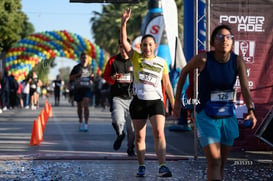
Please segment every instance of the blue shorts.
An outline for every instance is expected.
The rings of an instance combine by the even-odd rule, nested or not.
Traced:
[[[196,114],[197,115],[196,119],[197,133],[201,146],[203,147],[213,143],[218,143],[229,146],[232,146],[235,138],[239,137],[239,130],[238,123],[237,119],[235,115],[231,117],[217,119],[210,117],[206,114],[204,110],[203,110]]]
[[[78,89],[79,90],[76,90],[74,95],[74,99],[76,102],[80,102],[84,99],[83,98],[87,97],[85,98],[91,98],[91,90],[89,89]]]

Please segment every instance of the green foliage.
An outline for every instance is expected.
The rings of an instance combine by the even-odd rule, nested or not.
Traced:
[[[140,1],[139,3],[133,4],[108,4],[103,6],[101,13],[94,11],[93,14],[94,16],[89,20],[92,24],[91,29],[93,33],[94,39],[96,44],[105,49],[111,55],[116,54],[118,49],[117,48],[119,38],[120,26],[120,22],[122,14],[125,8],[130,7],[132,11],[131,17],[127,27],[128,38],[133,41],[139,34],[140,36],[141,24],[143,19],[146,15],[148,11],[148,1]],[[179,36],[183,37],[182,36],[183,26],[183,0],[176,0],[176,2],[178,9]]]
[[[0,3],[0,38],[0,52],[5,51],[7,51],[12,45],[12,44],[25,37],[31,33],[35,31],[32,24],[28,22],[28,20],[27,16],[23,13],[21,9],[22,9],[21,1],[19,0],[1,0]]]
[[[69,76],[71,71],[71,67],[67,66],[69,67],[63,67],[59,69],[59,73],[60,73],[61,80],[63,80],[65,84],[68,84],[69,80]]]
[[[120,29],[120,23],[121,17],[123,12],[126,7],[130,7],[133,12],[131,16],[132,21],[128,21],[128,37],[132,40],[140,34],[140,30],[141,24],[143,18],[147,13],[148,9],[147,8],[147,2],[146,1],[135,4],[112,4],[104,5],[102,9],[102,13],[93,12],[94,16],[90,21],[92,24],[92,31],[94,35],[95,43],[104,49],[111,54],[117,53],[117,49]]]
[[[38,63],[32,70],[32,71],[36,72],[36,73],[41,81],[42,81],[44,85],[45,84],[48,82],[48,76],[50,69],[51,68],[56,66],[55,61],[54,63],[55,59],[49,59]]]

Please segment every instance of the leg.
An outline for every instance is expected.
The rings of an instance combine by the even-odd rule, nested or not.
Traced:
[[[128,149],[132,149],[133,151],[134,145],[134,130],[131,118],[129,114],[129,113],[128,111],[126,118],[126,127],[127,131],[128,143]]]
[[[160,165],[165,163],[166,147],[166,143],[164,131],[165,121],[165,117],[162,115],[155,115],[150,118],[150,119],[152,127],[154,140],[154,148],[157,155],[158,159]]]
[[[225,163],[228,157],[228,156],[232,149],[232,146],[223,145],[222,143],[221,148],[221,178],[223,181],[224,175],[224,171]]]
[[[115,97],[113,100],[113,109],[111,114],[112,120],[112,124],[116,132],[117,136],[123,135],[122,134],[124,130],[125,120],[125,105],[123,105],[123,103],[121,99]]]
[[[146,132],[146,124],[147,120],[143,120],[139,119],[141,120],[133,120],[133,122],[135,133],[135,141],[137,157],[139,165],[144,165],[145,158],[146,146],[145,142]]]
[[[60,90],[57,95],[57,105],[61,104],[60,103]]]
[[[80,124],[81,122],[82,124],[82,105],[83,105],[82,101],[78,101],[77,104],[77,112]]]
[[[84,113],[85,124],[88,124],[89,114],[89,106],[88,108],[89,104],[89,98],[88,97],[84,97],[82,103],[83,101]]]
[[[116,98],[114,98],[113,103],[113,109],[111,114],[112,120],[112,125],[114,129],[116,132],[117,137],[113,145],[113,148],[114,150],[118,150],[121,146],[121,144],[125,136],[124,132],[125,118],[125,109],[123,104],[122,99]]]
[[[57,104],[57,94],[55,90],[54,95],[54,101],[56,107]]]
[[[215,180],[221,180],[221,164],[222,166],[221,159],[221,148],[220,143],[213,143],[204,147],[204,151],[207,159],[208,165],[207,173],[208,181]]]

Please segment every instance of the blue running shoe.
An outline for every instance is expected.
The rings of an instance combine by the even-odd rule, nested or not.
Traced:
[[[84,124],[82,123],[80,123],[79,130],[80,132],[84,132]]]
[[[164,165],[162,165],[159,169],[159,177],[172,177],[172,174],[168,167]]]
[[[83,130],[84,132],[88,132],[88,124],[84,124],[84,129]]]
[[[146,170],[145,166],[139,166],[138,171],[136,175],[138,177],[144,177],[145,175],[145,168]]]

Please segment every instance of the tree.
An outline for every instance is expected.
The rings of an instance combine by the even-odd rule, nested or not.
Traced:
[[[104,5],[102,9],[102,13],[97,12],[93,12],[94,16],[90,21],[92,24],[91,30],[92,30],[96,44],[103,48],[111,54],[117,54],[117,47],[120,34],[120,22],[122,14],[125,8],[129,6],[134,13],[132,13],[131,21],[128,22],[128,33],[128,38],[132,40],[137,37],[140,33],[141,22],[143,18],[147,13],[148,9],[147,8],[147,1],[134,4],[114,4]]]
[[[50,69],[51,68],[56,66],[55,61],[55,59],[45,59],[47,60],[43,60],[43,61],[38,63],[35,67],[33,67],[32,71],[36,72],[36,73],[41,81],[42,81],[44,85],[45,84],[48,82],[48,76]],[[28,76],[30,76],[29,74]],[[31,75],[31,72],[30,73]]]
[[[28,20],[27,16],[23,13],[21,9],[22,9],[21,1],[19,0],[1,0],[0,3],[0,37],[1,37],[0,42],[0,52],[6,52],[13,44],[14,43],[30,34],[34,32],[34,29],[32,24],[28,22]]]
[[[123,12],[125,8],[129,6],[132,10],[131,17],[127,27],[128,29],[128,38],[133,40],[140,34],[141,24],[143,19],[146,15],[148,11],[148,1],[140,1],[139,3],[133,4],[112,4],[104,5],[101,13],[95,11],[93,12],[94,16],[90,20],[91,24],[91,30],[93,33],[93,37],[96,44],[103,48],[112,55],[117,53],[117,47],[119,38],[120,26],[120,20]],[[179,35],[182,41],[183,23],[183,0],[176,0],[178,11]]]
[[[71,67],[67,66],[68,67],[63,67],[59,69],[59,75],[60,73],[61,80],[63,80],[65,84],[68,84],[69,80],[69,76],[71,71]]]

